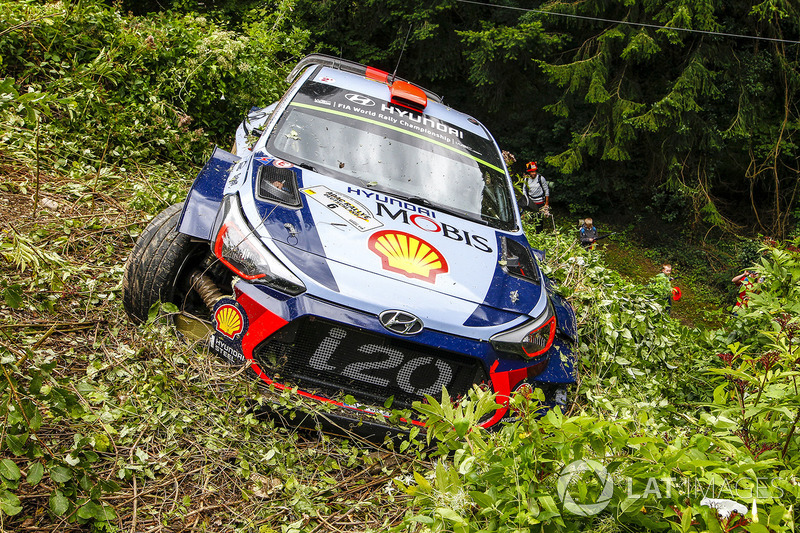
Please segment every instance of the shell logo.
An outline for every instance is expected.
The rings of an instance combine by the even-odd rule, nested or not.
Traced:
[[[214,318],[217,330],[228,338],[233,339],[243,330],[244,321],[241,313],[234,305],[226,304],[219,307],[214,314]]]
[[[392,230],[385,230],[372,234],[368,242],[369,249],[381,258],[382,269],[405,275],[410,278],[422,280],[434,284],[438,274],[447,273],[449,269],[446,259],[436,248],[418,237],[404,232]]]

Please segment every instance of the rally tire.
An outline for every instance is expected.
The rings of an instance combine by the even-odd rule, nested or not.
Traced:
[[[122,296],[124,308],[130,319],[136,323],[146,322],[151,307],[157,302],[170,302],[182,309],[187,297],[184,287],[188,284],[186,278],[196,262],[189,259],[196,255],[200,246],[209,247],[204,243],[193,242],[189,236],[178,232],[177,227],[184,203],[178,203],[167,208],[151,220],[136,242],[126,262],[123,280]]]

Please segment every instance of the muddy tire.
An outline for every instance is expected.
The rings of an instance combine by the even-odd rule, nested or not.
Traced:
[[[188,275],[208,254],[209,248],[207,243],[192,242],[190,237],[177,231],[177,226],[182,210],[183,202],[169,207],[157,215],[148,225],[138,239],[126,262],[123,280],[122,298],[125,311],[133,322],[140,323],[147,321],[150,308],[157,302],[171,302],[183,311],[189,300],[193,299],[189,290]]]

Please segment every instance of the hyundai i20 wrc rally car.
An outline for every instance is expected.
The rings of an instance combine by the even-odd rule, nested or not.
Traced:
[[[291,87],[280,101],[265,109],[253,109],[237,131],[235,154],[217,148],[194,182],[186,200],[157,215],[140,236],[126,264],[123,286],[124,309],[135,322],[144,321],[155,302],[173,302],[180,310],[178,317],[207,324],[209,349],[234,364],[246,364],[263,383],[335,406],[335,411],[361,419],[365,413],[388,417],[382,408],[390,397],[392,408],[408,408],[426,395],[439,396],[444,386],[452,399],[463,396],[475,385],[493,390],[500,404],[520,387],[541,387],[551,404],[562,398],[568,384],[574,382],[572,347],[576,340],[575,316],[569,304],[553,292],[551,283],[538,266],[544,252],[531,249],[523,232],[512,183],[495,140],[478,120],[447,107],[436,94],[380,70],[328,56],[312,55],[300,61],[290,76]],[[482,422],[487,428],[512,415],[504,404]]]

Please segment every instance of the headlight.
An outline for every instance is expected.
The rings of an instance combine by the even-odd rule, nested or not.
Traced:
[[[519,355],[527,359],[534,359],[544,355],[551,347],[555,338],[556,326],[556,318],[549,300],[545,313],[537,318],[513,329],[491,336],[490,341],[495,350]]]
[[[294,295],[302,293],[305,289],[303,283],[265,247],[249,225],[242,214],[237,195],[231,194],[223,199],[221,212],[218,216],[216,235],[213,249],[215,256],[238,276],[248,281],[265,284],[283,292]]]

